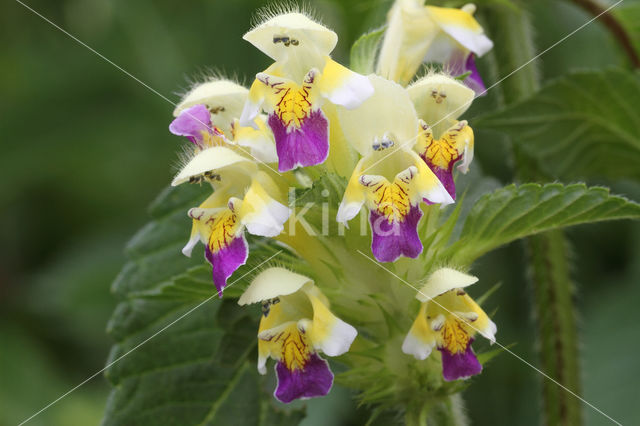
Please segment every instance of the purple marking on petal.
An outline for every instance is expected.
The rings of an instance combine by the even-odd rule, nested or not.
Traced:
[[[450,162],[448,169],[443,169],[435,165],[427,159],[421,155],[421,157],[443,185],[451,197],[455,200],[456,198],[456,190],[454,181],[453,176],[453,167],[455,163],[461,159],[461,157],[454,160]],[[424,198],[423,201],[430,205],[435,204]]]
[[[199,104],[182,111],[178,117],[173,120],[169,127],[170,132],[176,135],[185,136],[193,143],[202,147],[203,137],[203,132],[208,133],[212,133],[212,124],[210,112],[205,105]]]
[[[277,374],[278,382],[274,395],[278,400],[284,403],[288,403],[296,399],[303,398],[303,399],[327,395],[332,386],[333,380],[333,375],[326,361],[313,352],[303,369],[297,369],[293,371],[288,370],[282,360],[277,363],[275,369]]]
[[[462,159],[462,156],[453,158],[448,165],[448,169],[444,169],[432,163],[426,156],[426,150],[425,153],[420,154],[420,156],[430,169],[433,172],[443,185],[451,197],[456,201],[456,190],[453,175],[453,167],[456,163]],[[431,205],[436,204],[423,197],[423,200],[426,204]]]
[[[289,171],[299,166],[306,167],[316,165],[325,161],[328,155],[329,150],[328,127],[328,121],[321,110],[312,110],[308,117],[302,120],[300,128],[293,126],[287,127],[276,114],[271,114],[268,119],[268,123],[274,135],[277,153],[279,159],[278,170],[281,172]]]
[[[466,61],[465,52],[462,50],[454,50],[451,54],[448,60],[444,63],[444,67],[447,72],[451,75],[455,77],[463,74],[467,72],[466,67]]]
[[[449,353],[446,349],[438,348],[442,356],[443,372],[443,376],[446,381],[452,381],[460,379],[465,379],[478,374],[482,371],[482,366],[475,355],[471,346],[473,339],[470,339],[469,343],[465,352],[453,354]]]
[[[422,251],[423,247],[417,232],[417,226],[422,216],[422,212],[418,206],[411,206],[408,213],[402,220],[389,223],[386,217],[373,210],[370,213],[369,219],[372,232],[372,242],[371,247],[374,257],[381,262],[392,262],[401,256],[416,258]]]
[[[441,182],[451,197],[455,200],[456,198],[456,191],[452,171],[453,164],[451,164],[448,169],[442,169],[438,167],[433,167],[432,170]]]
[[[466,56],[464,51],[458,50],[452,54],[445,66],[445,67],[452,76],[457,76],[462,75],[468,72],[472,72],[463,82],[470,88],[474,90],[477,96],[482,96],[485,94],[486,90],[485,86],[475,64],[475,54],[468,52]]]
[[[471,73],[464,81],[466,85],[475,91],[477,96],[484,96],[486,93],[486,88],[482,79],[479,73],[475,64],[475,54],[471,53],[467,58],[465,64],[464,73],[471,71]]]
[[[212,266],[212,275],[213,281],[218,291],[219,298],[223,297],[223,290],[227,284],[227,279],[241,266],[245,264],[248,256],[248,245],[243,234],[232,240],[228,246],[216,252],[212,252],[208,246],[205,248],[205,257]]]

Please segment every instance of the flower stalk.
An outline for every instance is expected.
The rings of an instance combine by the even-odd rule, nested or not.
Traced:
[[[526,238],[525,243],[530,282],[533,289],[533,311],[538,333],[538,352],[542,370],[575,393],[581,394],[580,357],[577,324],[577,309],[574,302],[575,287],[570,276],[569,242],[561,229]],[[526,10],[496,5],[487,17],[488,26],[491,34],[498,43],[504,42],[504,49],[493,51],[500,76],[507,75],[536,55],[530,20]],[[581,402],[549,380],[541,382],[544,424],[581,425],[583,420]],[[539,89],[539,74],[536,60],[501,82],[502,103],[507,105],[528,97]],[[513,140],[512,145],[516,168],[516,178],[524,182],[549,180],[541,171],[539,165]]]
[[[534,310],[539,336],[538,348],[541,364],[541,369],[574,392],[580,392],[581,379],[580,370],[579,343],[577,325],[577,310],[575,306],[575,286],[570,277],[569,244],[566,237],[562,231],[551,231],[541,235],[532,237],[526,240],[527,256],[529,263],[529,273],[534,295]],[[579,425],[583,422],[582,406],[578,400],[550,381],[544,381],[541,386],[546,424]]]

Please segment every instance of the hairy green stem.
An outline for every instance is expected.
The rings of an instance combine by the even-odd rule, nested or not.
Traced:
[[[528,238],[526,242],[529,275],[534,292],[533,306],[538,330],[539,354],[542,370],[566,387],[579,394],[580,383],[579,350],[576,321],[576,309],[573,302],[574,287],[571,281],[568,254],[569,243],[561,229]],[[496,65],[501,76],[507,75],[536,55],[529,18],[526,11],[497,6],[489,21],[489,27],[496,45]],[[582,425],[582,408],[579,400],[551,381],[542,379],[543,423],[551,425]],[[540,85],[535,61],[516,72],[503,82],[501,103],[509,104],[530,96]],[[516,178],[522,181],[546,181],[537,164],[513,140],[514,163],[517,169]]]
[[[562,231],[558,230],[529,238],[526,243],[530,268],[530,277],[532,281],[535,301],[534,307],[538,330],[541,369],[574,392],[579,393],[580,380],[579,357],[579,344],[577,335],[576,316],[573,304],[574,287],[570,279],[569,263],[567,259],[569,250],[567,241]],[[581,402],[551,381],[544,380],[542,384],[543,388],[543,401],[545,408],[545,423],[551,425],[578,425],[582,423]]]
[[[424,412],[425,417],[422,419],[427,423],[422,423],[422,424],[442,426],[463,426],[468,424],[468,421],[464,413],[464,403],[460,395],[461,394],[454,394],[431,407],[428,413]]]
[[[428,426],[427,420],[428,414],[431,408],[431,404],[423,403],[419,403],[421,404],[409,405],[405,414],[405,426]]]
[[[539,74],[537,66],[537,61],[533,61],[525,66],[523,65],[537,54],[533,40],[533,32],[528,13],[520,7],[511,7],[500,4],[494,4],[485,16],[486,26],[490,37],[494,42],[494,48],[492,52],[495,57],[497,71],[496,79],[500,80],[504,78],[496,88],[501,94],[499,101],[504,104],[509,104],[527,97],[539,89]]]

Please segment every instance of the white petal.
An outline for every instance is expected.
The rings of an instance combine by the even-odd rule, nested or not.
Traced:
[[[493,48],[493,42],[488,37],[483,34],[479,34],[473,33],[464,28],[450,26],[442,28],[453,38],[472,52],[478,56],[482,56]]]
[[[331,312],[328,307],[328,301],[318,288],[309,284],[303,290],[309,298],[313,308],[313,320],[304,319],[299,321],[299,325],[305,329],[314,348],[321,351],[330,356],[338,356],[347,352],[357,335],[356,329],[340,319]]]
[[[426,9],[429,13],[430,17],[437,23],[444,32],[463,46],[474,53],[478,56],[482,56],[493,47],[493,42],[484,35],[483,29],[480,25],[469,12],[470,9],[464,9],[460,10],[456,9],[427,6]]]
[[[196,232],[191,235],[191,236],[189,240],[185,246],[183,247],[182,252],[185,256],[190,257],[193,249],[198,242],[200,241],[200,237],[198,233]]]
[[[431,190],[424,194],[423,193],[423,197],[427,199],[431,202],[435,204],[440,204],[442,207],[451,204],[455,202],[451,196],[442,184],[443,183],[439,183],[437,187]]]
[[[314,341],[314,347],[329,356],[338,356],[347,352],[358,334],[356,329],[349,324],[334,316],[335,321],[327,335],[324,339],[318,341]],[[312,322],[308,320],[303,320],[306,330],[307,329],[312,326]]]
[[[259,356],[261,355],[258,356],[257,367],[259,374],[264,375],[267,373],[266,366],[266,362],[268,358],[269,357]]]
[[[468,172],[469,166],[473,159],[474,153],[473,145],[471,147],[468,140],[464,149],[462,161],[457,167],[457,168],[461,173],[465,174]]]
[[[357,107],[374,93],[374,89],[368,78],[349,69],[328,58],[325,66],[322,72],[318,86],[323,96],[330,100],[333,104],[340,105],[348,109],[353,109]]]
[[[356,329],[349,324],[339,319],[338,318],[331,333],[331,337],[324,342],[320,348],[323,352],[329,356],[338,356],[347,352],[358,334]]]
[[[265,205],[262,209],[249,217],[243,217],[243,223],[251,234],[268,237],[274,237],[280,234],[284,229],[283,225],[287,220],[292,211],[286,206],[276,201],[272,200]]]
[[[374,90],[368,79],[366,77],[356,73],[353,74],[343,86],[327,94],[327,97],[332,103],[343,106],[348,109],[353,109],[359,106],[362,102],[373,94]]]
[[[435,341],[433,344],[426,343],[418,338],[416,338],[410,331],[405,338],[402,345],[402,350],[404,354],[412,355],[419,360],[423,360],[427,358],[430,354],[432,350],[435,345]]]
[[[489,319],[488,324],[488,325],[485,329],[479,330],[479,333],[484,337],[489,340],[491,344],[494,344],[496,340],[495,335],[497,331],[497,327],[495,323]]]
[[[346,188],[336,217],[336,221],[345,224],[359,213],[365,201],[365,196],[360,179],[362,170],[366,162],[363,157],[357,164],[353,171]]]
[[[336,217],[336,221],[342,223],[346,223],[357,215],[361,209],[364,203],[364,199],[360,202],[347,202],[343,200],[340,205]]]
[[[252,183],[245,195],[238,213],[241,222],[251,234],[269,237],[274,237],[278,235],[282,232],[284,223],[286,222],[291,212],[289,208],[275,200],[270,194],[277,195],[277,188],[269,176],[265,173],[260,171],[254,175]]]
[[[424,302],[428,301],[446,292],[456,288],[465,288],[477,282],[478,278],[450,268],[441,268],[430,275],[426,283],[419,291],[416,297],[419,301]]]

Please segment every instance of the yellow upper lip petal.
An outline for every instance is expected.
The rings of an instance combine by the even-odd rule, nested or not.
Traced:
[[[328,55],[334,48],[337,43],[338,38],[336,33],[311,19],[302,13],[292,12],[274,16],[260,24],[245,34],[243,38],[276,61],[282,60],[287,54],[287,49],[315,49],[322,54]]]
[[[450,268],[441,268],[430,275],[425,284],[419,291],[416,297],[419,301],[424,302],[428,301],[446,292],[455,288],[463,288],[471,285],[477,282],[478,278]]]
[[[174,178],[170,185],[175,186],[188,181],[190,177],[197,176],[212,170],[218,170],[228,166],[243,162],[245,162],[248,168],[257,167],[251,160],[240,155],[228,148],[220,146],[210,147],[199,152],[192,158],[188,162],[178,173]]]
[[[265,270],[256,277],[242,295],[238,301],[238,305],[243,305],[255,303],[295,293],[308,283],[314,282],[309,278],[280,267],[274,267]]]

